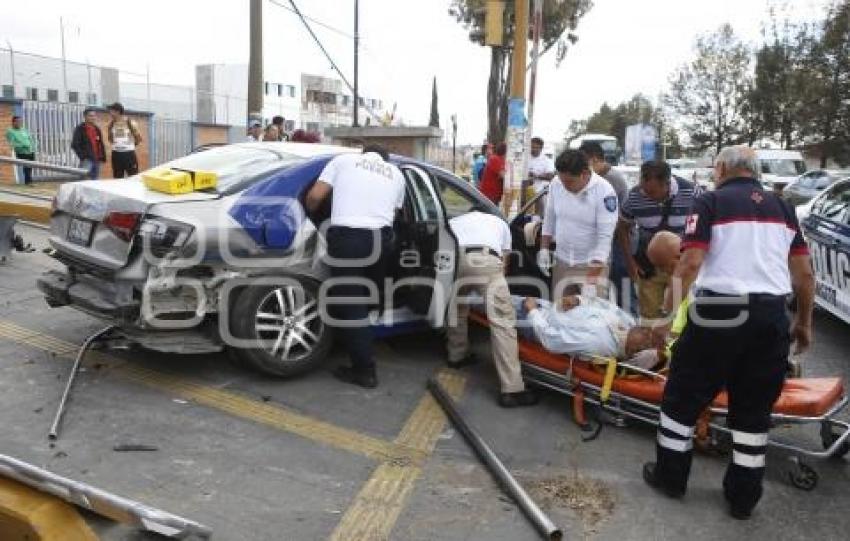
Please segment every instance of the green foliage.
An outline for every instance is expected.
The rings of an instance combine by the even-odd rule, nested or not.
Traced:
[[[619,104],[613,108],[606,103],[601,106],[599,110],[585,120],[571,122],[564,139],[568,142],[572,139],[586,133],[596,133],[615,136],[621,148],[624,148],[626,128],[631,125],[641,123],[650,123],[657,117],[655,108],[651,100],[641,94],[636,94],[629,100]]]
[[[747,120],[747,99],[751,89],[751,78],[749,70],[751,55],[749,48],[740,41],[729,24],[724,24],[717,32],[697,38],[695,46],[696,56],[693,61],[683,66],[671,77],[669,91],[664,100],[664,104],[677,118],[690,137],[691,145],[700,150],[713,147],[718,152],[724,146],[744,142],[747,138],[749,127]]]
[[[488,128],[487,139],[491,142],[499,142],[504,138],[507,126],[507,105],[511,64],[510,54],[514,39],[514,0],[507,0],[505,6],[504,23],[504,47],[491,47],[491,61],[487,92],[488,116]],[[574,44],[578,38],[575,31],[581,18],[591,9],[593,4],[591,0],[544,0],[543,9],[543,27],[541,35],[541,56],[554,47],[556,48],[556,59],[558,63],[564,58],[570,44]],[[470,40],[474,43],[483,44],[484,28],[484,18],[483,14],[486,0],[450,0],[448,14],[470,32]],[[531,0],[529,0],[529,13],[531,14]]]
[[[433,78],[431,104],[429,126],[434,127],[439,127],[440,123],[439,119],[438,100],[436,77]]]

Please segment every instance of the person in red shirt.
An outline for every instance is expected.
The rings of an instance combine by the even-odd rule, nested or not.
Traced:
[[[480,191],[489,199],[494,203],[498,205],[502,199],[506,160],[505,159],[507,148],[505,143],[499,143],[489,158],[484,169],[480,186]]]
[[[99,178],[100,164],[105,161],[105,152],[101,130],[96,124],[96,111],[92,108],[87,108],[84,112],[84,122],[77,125],[73,133],[71,147],[81,162],[81,168],[88,169],[90,180]]]

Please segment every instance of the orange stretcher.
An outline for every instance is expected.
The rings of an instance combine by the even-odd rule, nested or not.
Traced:
[[[660,407],[666,378],[661,374],[618,363],[612,359],[587,359],[549,352],[538,343],[519,337],[519,355],[522,362],[524,379],[531,383],[572,397],[574,419],[583,428],[589,426],[585,413],[585,404],[595,405],[621,419],[625,417],[657,425],[659,421]],[[818,481],[818,473],[804,461],[803,457],[819,459],[844,457],[850,450],[850,424],[834,417],[849,403],[841,377],[787,379],[773,409],[772,418],[773,426],[812,424],[818,426],[822,448],[815,449],[780,440],[772,433],[768,445],[790,452],[790,465],[787,477],[795,487],[806,490],[814,489]],[[698,423],[695,437],[700,447],[713,446],[723,448],[731,443],[731,431],[722,422],[728,413],[726,392],[721,392]],[[469,317],[472,322],[488,327],[487,316],[472,310]]]

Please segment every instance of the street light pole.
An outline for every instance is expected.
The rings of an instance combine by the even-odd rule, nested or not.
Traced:
[[[263,65],[263,34],[262,11],[262,0],[251,0],[249,20],[249,38],[250,42],[249,51],[248,104],[248,123],[249,127],[253,122],[262,122],[262,115],[264,96]]]
[[[353,127],[359,127],[359,0],[354,0],[354,60],[353,67],[354,71],[353,92]]]
[[[60,28],[61,50],[62,65],[63,85],[64,101],[67,101],[68,92],[67,81],[67,75],[66,56],[65,47],[64,26],[64,22],[62,17],[60,15]]]
[[[457,115],[452,113],[451,117],[452,127],[452,172],[456,174],[456,149],[457,127]]]
[[[11,79],[12,89],[12,95],[13,99],[16,95],[15,78],[14,51],[11,43],[7,38],[6,43],[9,47],[10,55]]]

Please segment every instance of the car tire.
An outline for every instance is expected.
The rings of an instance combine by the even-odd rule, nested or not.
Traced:
[[[266,374],[281,377],[292,377],[314,370],[325,360],[333,344],[332,329],[321,319],[318,300],[318,284],[308,280],[299,280],[301,294],[294,285],[251,286],[244,288],[236,299],[231,313],[230,324],[234,336],[241,340],[256,343],[254,347],[231,347],[231,352],[240,362]]]

